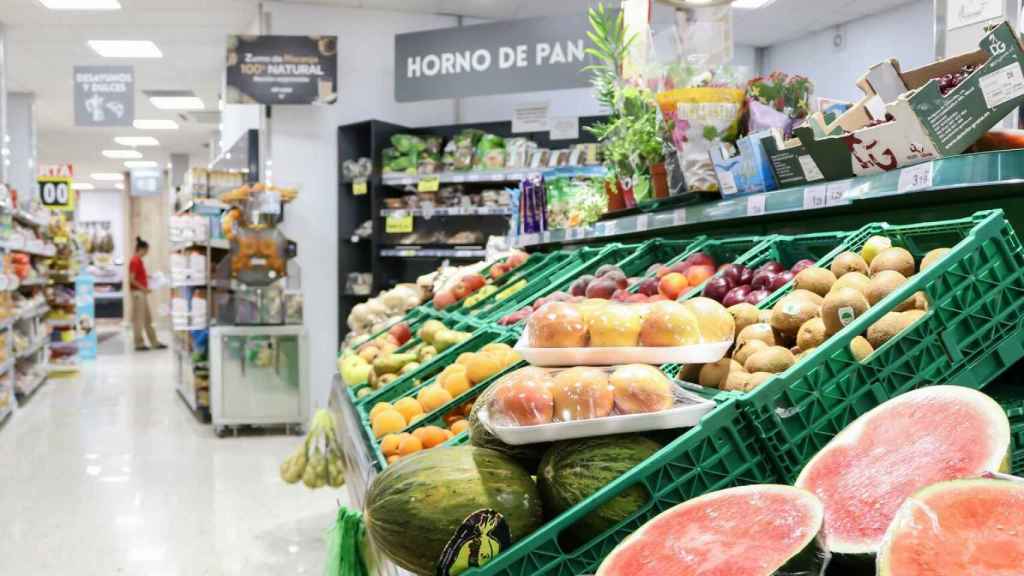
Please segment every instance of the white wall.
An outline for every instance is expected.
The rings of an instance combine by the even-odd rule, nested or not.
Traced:
[[[123,198],[124,192],[117,190],[92,190],[79,192],[76,220],[80,222],[99,221],[111,222],[110,230],[114,241],[114,259],[125,259],[125,241],[124,236],[125,224],[123,204]]]
[[[934,60],[932,0],[919,0],[890,11],[853,21],[844,25],[846,38],[844,48],[836,49],[833,45],[834,27],[795,40],[775,45],[766,49],[763,72],[769,72],[777,70],[805,75],[815,83],[815,96],[844,99],[854,101],[863,96],[854,83],[871,66],[892,57],[898,59],[904,69],[922,66]]]
[[[451,101],[402,104],[393,99],[394,34],[452,26],[457,22],[454,17],[397,13],[289,3],[271,3],[265,5],[271,12],[271,34],[336,34],[339,38],[339,102],[332,106],[281,106],[273,108],[272,139],[273,181],[281,185],[301,185],[301,194],[286,209],[284,233],[298,243],[304,298],[305,325],[310,337],[311,398],[315,406],[326,402],[331,379],[336,370],[338,333],[337,228],[337,129],[339,125],[375,118],[406,125],[444,124],[454,122],[454,109]]]

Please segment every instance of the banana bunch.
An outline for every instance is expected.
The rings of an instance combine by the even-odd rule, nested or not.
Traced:
[[[309,430],[302,445],[287,459],[280,465],[280,476],[285,483],[294,484],[300,481],[309,489],[316,489],[328,485],[334,488],[344,486],[344,464],[341,450],[336,437],[336,425],[332,414],[326,410],[320,409],[314,416]]]

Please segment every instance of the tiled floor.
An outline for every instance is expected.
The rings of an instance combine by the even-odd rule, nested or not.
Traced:
[[[117,339],[102,344],[100,357],[74,378],[49,380],[0,429],[0,574],[15,576],[115,576],[205,576],[323,574],[324,532],[333,522],[339,500],[344,504],[344,491],[324,489],[315,492],[279,481],[278,466],[302,440],[297,436],[263,435],[218,439],[210,427],[196,421],[173,389],[170,351],[125,354]]]

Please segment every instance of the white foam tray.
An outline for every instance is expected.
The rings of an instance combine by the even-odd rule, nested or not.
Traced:
[[[657,365],[670,363],[689,364],[698,364],[712,363],[722,359],[732,345],[732,341],[673,347],[596,347],[574,348],[536,348],[530,346],[528,332],[524,332],[514,348],[531,365],[543,367],[580,366],[605,366],[625,364],[646,364]]]

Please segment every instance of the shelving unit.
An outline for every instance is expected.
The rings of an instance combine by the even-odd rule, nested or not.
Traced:
[[[45,299],[39,299],[37,304],[21,307],[6,321],[0,324],[0,332],[4,335],[6,342],[5,366],[10,365],[0,376],[0,381],[9,381],[16,396],[23,402],[35,392],[46,380],[48,376],[45,367],[49,353],[49,332],[42,317],[51,310]],[[14,234],[0,241],[3,250],[9,253],[19,253],[27,255],[32,261],[32,268],[38,270],[37,258],[51,258],[57,254],[56,246],[48,241],[37,239],[26,240],[22,235]],[[35,298],[45,293],[43,288],[49,284],[49,278],[43,274],[19,282],[13,289],[28,298]],[[38,231],[49,225],[50,217],[37,215],[21,210],[13,210],[11,214],[15,222]],[[17,353],[15,347],[16,334],[27,341],[27,345]]]

